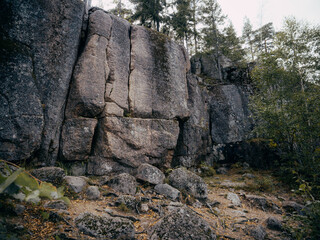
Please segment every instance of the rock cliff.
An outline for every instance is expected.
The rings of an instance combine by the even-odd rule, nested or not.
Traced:
[[[141,164],[150,164],[164,170],[173,166],[193,167],[204,161],[211,163],[217,158],[221,160],[225,157],[219,153],[223,146],[244,141],[251,128],[248,106],[248,97],[250,89],[247,84],[247,72],[234,68],[227,59],[221,60],[224,79],[206,84],[207,78],[214,80],[217,76],[215,62],[205,55],[191,59],[192,65],[184,48],[165,36],[146,28],[131,25],[126,21],[97,8],[86,11],[84,3],[80,0],[64,1],[38,1],[36,5],[33,1],[5,0],[0,2],[0,61],[0,76],[2,80],[0,84],[0,158],[11,161],[32,161],[45,165],[53,165],[58,161],[83,168],[77,172],[93,175],[102,175],[125,172],[134,173]]]

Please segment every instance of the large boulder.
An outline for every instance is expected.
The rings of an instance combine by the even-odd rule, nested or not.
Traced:
[[[192,195],[196,198],[204,200],[207,199],[208,193],[207,186],[203,179],[197,175],[191,172],[184,168],[180,168],[173,170],[171,174],[169,176],[169,183],[174,187],[180,190],[183,190]]]
[[[201,218],[194,212],[190,209],[186,207],[178,207],[171,210],[171,212],[166,215],[162,218],[152,227],[148,231],[149,239],[156,240],[160,239],[167,240],[212,240],[217,238],[213,230],[207,222]]]
[[[40,180],[43,181],[52,183],[56,185],[60,185],[62,183],[65,176],[66,175],[64,169],[57,167],[42,167],[44,168],[33,169],[31,172],[31,174]]]
[[[114,159],[125,166],[136,168],[143,163],[147,163],[159,166],[164,166],[168,161],[170,166],[172,155],[171,153],[176,146],[179,130],[178,122],[174,120],[146,119],[111,117],[105,117],[99,127],[96,144],[94,151],[95,155],[110,159]]]
[[[99,239],[134,239],[135,229],[133,224],[130,220],[122,218],[114,218],[107,215],[100,216],[85,212],[80,214],[75,220],[76,225],[80,230],[86,234]]]
[[[8,160],[23,160],[33,157],[34,153],[39,153],[40,159],[48,164],[54,163],[57,157],[62,122],[64,115],[64,108],[72,72],[77,57],[84,10],[84,2],[79,0],[55,0],[51,1],[45,0],[38,2],[28,0],[24,1],[18,0],[5,0],[0,3],[0,97],[0,124],[1,128],[0,135],[0,158]]]
[[[187,101],[187,90],[186,73],[189,67],[189,61],[186,53],[183,48],[169,38],[154,31],[140,26],[133,26],[131,30],[131,72],[129,82],[129,98],[131,114],[135,117],[171,119],[176,118],[185,118],[189,116]]]
[[[154,190],[159,194],[163,195],[168,198],[174,201],[178,201],[180,198],[180,191],[173,187],[167,184],[159,184],[155,186]]]
[[[83,191],[87,184],[86,180],[85,179],[81,177],[71,176],[67,176],[63,179],[66,181],[66,185],[68,188],[70,190],[75,193],[79,193]]]
[[[137,183],[135,178],[129,174],[125,173],[123,173],[118,175],[117,175],[109,179],[106,184],[110,187],[117,191],[121,193],[134,195],[136,193]]]
[[[137,171],[136,178],[143,181],[153,184],[162,184],[165,178],[165,175],[157,168],[149,164],[142,164],[138,167]]]

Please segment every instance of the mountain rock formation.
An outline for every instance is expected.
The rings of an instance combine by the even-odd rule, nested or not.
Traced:
[[[191,64],[185,49],[164,35],[143,27],[131,25],[126,21],[97,8],[93,8],[88,12],[81,0],[63,1],[41,1],[36,4],[31,1],[5,0],[0,2],[0,57],[1,61],[0,70],[0,158],[11,161],[22,161],[26,160],[49,166],[61,161],[72,166],[79,166],[79,161],[84,169],[77,171],[93,175],[105,175],[111,173],[135,173],[140,164],[150,164],[163,170],[175,166],[193,167],[204,161],[209,164],[216,159],[221,160],[225,158],[220,150],[229,145],[245,141],[252,125],[248,108],[248,97],[250,93],[247,70],[236,69],[227,59],[221,60],[224,79],[214,83],[217,69],[215,62],[205,55],[192,58]],[[213,81],[208,85],[208,79]]]

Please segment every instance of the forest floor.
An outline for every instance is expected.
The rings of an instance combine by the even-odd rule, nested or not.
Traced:
[[[292,239],[284,229],[289,225],[296,224],[288,220],[290,215],[282,209],[283,202],[288,201],[300,202],[299,196],[294,195],[289,188],[282,184],[268,171],[245,170],[237,165],[229,168],[224,174],[217,174],[204,178],[209,190],[208,199],[209,205],[198,201],[186,195],[181,200],[181,205],[186,204],[199,216],[208,222],[216,234],[218,239],[259,239],[259,236],[264,236],[264,239]],[[65,239],[97,239],[80,233],[74,223],[75,217],[84,212],[90,212],[96,215],[108,214],[128,218],[134,222],[136,232],[135,238],[139,240],[148,239],[147,230],[157,222],[166,212],[165,207],[170,205],[171,201],[153,192],[151,186],[146,185],[141,187],[141,191],[135,198],[147,200],[144,210],[130,209],[121,205],[115,206],[114,201],[119,196],[106,186],[100,186],[102,197],[98,200],[86,200],[84,195],[70,196],[71,206],[66,210],[47,209],[40,205],[25,204],[24,214],[16,215],[11,212],[9,207],[20,203],[14,200],[9,201],[9,206],[0,214],[6,218],[1,218],[0,227],[5,224],[12,234],[10,239],[52,239],[56,240]],[[274,217],[282,222],[283,227],[281,231],[268,229],[267,221],[269,217]],[[264,233],[259,233],[254,230],[257,226],[262,227]],[[1,201],[2,209],[8,202]],[[96,179],[91,179],[91,184],[95,184]],[[229,197],[236,195],[235,200]]]

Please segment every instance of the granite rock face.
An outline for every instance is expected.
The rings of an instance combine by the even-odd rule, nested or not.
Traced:
[[[188,107],[190,111],[190,118],[186,121],[180,121],[180,132],[176,149],[175,148],[175,153],[173,165],[178,166],[190,167],[194,166],[198,163],[203,159],[210,153],[211,149],[211,141],[209,128],[210,122],[209,116],[208,95],[207,90],[201,88],[198,83],[199,79],[195,75],[189,74],[187,75],[188,85]]]
[[[66,160],[73,160],[71,161],[77,160],[79,161],[88,159],[88,157],[91,151],[91,146],[95,128],[97,124],[97,120],[88,118],[76,118],[65,121],[62,132],[61,146],[62,152],[62,157]]]
[[[242,87],[234,85],[218,85],[213,88],[211,92],[212,96],[210,104],[211,134],[213,143],[221,144],[221,143],[225,144],[229,143],[242,141],[246,139],[246,134],[250,133],[251,127],[251,122],[249,118],[250,114],[248,108],[248,96],[245,91]]]
[[[192,168],[205,161],[211,163],[217,149],[246,140],[251,126],[248,107],[248,96],[250,91],[241,83],[246,83],[246,70],[238,71],[226,57],[219,58],[220,67],[210,56],[205,55],[192,58],[192,67],[185,49],[167,37],[152,30],[139,26],[132,26],[126,21],[98,8],[86,9],[82,0],[60,1],[52,1],[44,0],[37,4],[30,1],[5,0],[0,3],[0,37],[0,76],[2,80],[0,85],[0,158],[7,160],[33,160],[40,165],[54,165],[56,160],[64,161],[74,175],[107,175],[126,173],[136,175],[141,164],[149,164],[161,170],[177,166]],[[200,76],[216,79],[218,75],[224,77],[214,85],[206,83]],[[138,178],[153,184],[162,183],[163,174],[158,180]],[[206,193],[193,192],[197,197],[202,198]],[[223,72],[217,74],[219,67]]]
[[[147,163],[161,167],[173,157],[169,154],[175,148],[179,131],[179,127],[177,121],[172,120],[152,119],[131,118],[111,117],[104,117],[102,124],[98,127],[99,131],[97,135],[97,143],[94,151],[95,155],[110,159],[114,159],[118,162],[124,165],[132,168],[136,168],[143,163]]]
[[[57,158],[61,126],[64,116],[64,107],[74,64],[76,60],[84,11],[84,3],[79,0],[45,1],[37,2],[31,1],[5,0],[0,2],[0,76],[1,80],[0,87],[0,125],[3,129],[0,133],[0,157],[11,161],[28,159],[36,153],[43,163],[53,164]]]
[[[137,26],[133,26],[131,30],[131,63],[130,86],[129,93],[130,109],[134,117],[171,119],[176,118],[185,118],[189,116],[187,101],[187,88],[186,73],[188,69],[188,59],[183,48],[176,43],[170,40],[166,37],[146,28]]]

